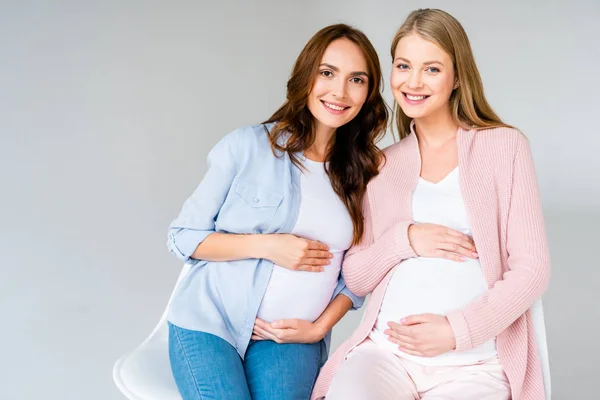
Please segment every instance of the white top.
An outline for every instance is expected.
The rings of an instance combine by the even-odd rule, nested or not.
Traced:
[[[291,233],[303,238],[320,241],[328,245],[334,256],[331,260],[331,264],[325,266],[323,272],[314,272],[294,271],[274,265],[267,289],[258,312],[258,317],[269,322],[280,319],[290,319],[294,318],[315,321],[329,304],[338,280],[344,253],[351,245],[353,234],[353,226],[351,218],[345,206],[333,189],[324,168],[324,163],[317,162],[305,159],[303,163],[306,169],[301,175],[301,200],[297,222]]]
[[[434,366],[449,365],[466,365],[497,356],[495,338],[476,348],[462,353],[450,352],[434,357],[417,357],[400,352],[395,344],[388,341],[383,331],[388,329],[387,321],[398,321],[402,318],[414,314],[431,313],[445,315],[452,310],[462,308],[481,295],[488,289],[479,260],[468,258],[463,263],[440,258],[417,257],[402,261],[395,270],[387,288],[376,324],[370,336],[377,344],[389,348],[402,357],[421,364]],[[470,224],[460,190],[458,167],[436,185],[421,178],[412,196],[412,211],[414,221],[420,223],[432,223],[447,226],[471,236]]]

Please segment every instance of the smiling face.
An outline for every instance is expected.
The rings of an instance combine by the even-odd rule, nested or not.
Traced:
[[[324,128],[334,130],[347,123],[357,116],[366,100],[369,92],[369,76],[367,72],[367,63],[360,47],[348,39],[339,39],[330,43],[324,53],[307,102],[307,106],[315,120],[315,126],[317,130]]]
[[[396,46],[390,82],[393,94],[397,102],[407,116],[414,119],[429,118],[436,118],[442,113],[450,113],[449,99],[456,86],[454,67],[450,55],[434,43],[424,39],[417,34],[413,33],[402,38]]]

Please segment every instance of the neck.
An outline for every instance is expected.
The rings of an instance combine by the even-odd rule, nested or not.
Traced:
[[[458,127],[451,114],[449,111],[441,113],[437,115],[415,119],[415,131],[419,140],[423,143],[431,147],[440,147],[456,136]]]
[[[335,134],[336,130],[335,128],[327,127],[316,121],[314,129],[315,129],[315,139],[313,143],[310,147],[306,149],[304,153],[306,157],[312,160],[321,162],[325,161],[329,147]]]

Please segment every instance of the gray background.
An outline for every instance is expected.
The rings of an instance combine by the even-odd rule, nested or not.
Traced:
[[[0,399],[122,399],[111,379],[112,362],[138,344],[148,334],[162,312],[181,266],[165,249],[166,228],[204,173],[206,153],[218,139],[234,128],[266,119],[283,101],[287,77],[299,51],[314,32],[332,22],[348,22],[364,30],[379,51],[386,79],[385,99],[392,101],[387,83],[390,69],[389,46],[394,33],[410,10],[424,6],[444,8],[461,20],[470,37],[490,102],[506,121],[520,128],[530,138],[537,167],[553,259],[553,280],[544,300],[555,399],[597,399],[600,318],[595,295],[600,291],[597,253],[600,221],[600,138],[597,125],[600,51],[600,2],[596,1],[385,1],[223,1],[219,2],[149,1],[12,1],[0,1],[0,268],[0,314],[3,318],[0,333]],[[360,312],[349,314],[334,330],[334,346],[338,345],[358,323]]]

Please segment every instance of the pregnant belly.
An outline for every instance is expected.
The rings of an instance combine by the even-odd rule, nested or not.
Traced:
[[[380,311],[380,322],[386,323],[390,320],[396,321],[409,315],[425,313],[432,313],[444,315],[453,310],[462,308],[481,295],[487,290],[487,285],[478,260],[469,260],[461,263],[447,260],[420,257],[405,261],[398,266],[389,282]]]
[[[315,321],[328,306],[338,281],[343,253],[334,253],[331,264],[326,266],[323,272],[313,272],[293,271],[274,265],[269,283],[258,312],[258,317],[269,322],[281,319],[301,319],[311,321]]]
[[[402,318],[410,315],[428,313],[444,315],[453,310],[463,308],[481,295],[488,289],[480,264],[476,259],[460,263],[447,260],[424,258],[415,258],[401,263],[396,269],[388,285],[375,327],[370,334],[372,340],[402,357],[423,365],[439,366],[458,365],[470,365],[496,356],[495,338],[478,347],[462,353],[450,352],[434,357],[419,357],[406,354],[400,351],[396,345],[388,341],[385,332],[389,321],[398,321]]]

